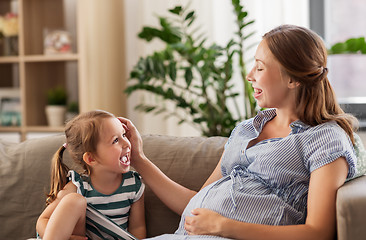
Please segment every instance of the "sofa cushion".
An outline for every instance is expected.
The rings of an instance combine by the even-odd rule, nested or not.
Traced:
[[[362,176],[358,178],[348,182],[338,190],[337,195],[337,199],[336,203],[337,209],[337,234],[339,240],[358,240],[365,239],[366,235],[365,225],[366,201],[366,176]]]
[[[45,206],[45,195],[48,191],[50,171],[50,164],[53,153],[65,142],[63,135],[34,139],[23,142],[19,144],[14,143],[10,143],[0,139],[0,207],[1,205],[0,218],[1,226],[0,231],[0,235],[6,239],[19,240],[23,240],[35,236],[35,225],[38,217]]]
[[[144,152],[149,159],[153,162],[169,177],[175,181],[193,190],[199,190],[200,188],[214,170],[222,154],[227,138],[223,137],[178,137],[150,135],[143,136]],[[169,210],[152,192],[147,185],[145,193],[145,205],[146,219],[149,224],[147,226],[147,232],[148,236],[154,236],[166,233],[173,233],[178,227],[180,216]]]
[[[366,151],[364,145],[361,138],[356,134],[354,134],[355,141],[355,145],[354,145],[357,158],[356,170],[356,174],[355,175],[352,179],[362,176],[366,174]],[[351,180],[350,178],[349,180]]]

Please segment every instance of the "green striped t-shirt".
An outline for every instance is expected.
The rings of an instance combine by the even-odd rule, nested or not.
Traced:
[[[93,188],[89,176],[85,175],[80,175],[71,169],[68,174],[70,182],[71,180],[77,188],[77,192],[85,197],[86,197],[87,203],[91,205],[100,212],[112,220],[118,225],[127,230],[128,226],[128,218],[131,205],[135,202],[140,199],[144,191],[144,186],[138,173],[133,171],[123,173],[123,179],[119,188],[112,195],[107,195],[100,193]],[[92,239],[109,239],[109,237],[87,218],[87,236]]]

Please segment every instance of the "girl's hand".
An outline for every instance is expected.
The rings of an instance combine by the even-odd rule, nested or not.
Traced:
[[[121,117],[118,117],[119,121],[123,124],[126,131],[126,135],[130,142],[132,147],[131,152],[131,164],[133,165],[135,161],[143,157],[144,157],[143,148],[143,142],[140,134],[137,129],[134,125],[129,119]]]
[[[185,230],[191,235],[214,235],[219,236],[221,232],[222,224],[225,219],[223,216],[211,210],[202,208],[196,208],[198,209],[194,209],[190,212],[194,215],[192,216],[186,216],[185,221]]]

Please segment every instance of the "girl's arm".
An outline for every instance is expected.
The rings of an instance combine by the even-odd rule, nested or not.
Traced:
[[[126,135],[130,141],[132,146],[131,153],[132,164],[136,171],[141,175],[145,182],[159,198],[162,202],[172,210],[180,215],[181,215],[184,209],[188,203],[191,198],[196,194],[196,192],[180,185],[169,178],[156,166],[146,157],[143,151],[143,145],[141,137],[138,131],[131,121],[125,118],[120,117],[119,120],[127,126],[128,130]],[[217,166],[214,172],[209,179],[205,184],[206,185],[211,182],[218,179],[217,177],[222,173],[216,173],[217,169],[220,170]]]
[[[57,198],[51,203],[46,207],[39,217],[36,224],[36,229],[38,233],[41,237],[43,237],[47,224],[51,216],[55,209],[58,205],[61,199],[65,196],[70,193],[75,193],[77,190],[76,186],[71,182],[70,182],[68,183],[67,183],[63,190],[62,190],[57,194]]]
[[[229,238],[238,239],[279,239],[283,240],[290,239],[333,239],[336,232],[336,194],[338,189],[345,181],[348,170],[348,165],[345,158],[341,157],[334,161],[312,172],[309,186],[307,216],[305,224],[300,225],[274,226],[245,223],[226,218],[208,209],[197,209],[193,210],[193,217],[186,217],[185,228],[191,234],[196,234],[217,235]]]
[[[129,219],[128,230],[130,233],[139,239],[143,239],[146,238],[146,227],[145,218],[144,199],[144,195],[142,195],[140,199],[132,204],[131,206]]]

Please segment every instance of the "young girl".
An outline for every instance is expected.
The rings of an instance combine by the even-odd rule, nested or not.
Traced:
[[[126,136],[126,126],[110,113],[98,110],[82,114],[67,123],[65,130],[66,142],[55,154],[52,161],[51,189],[47,199],[47,206],[37,221],[37,231],[43,240],[72,239],[110,239],[107,232],[104,232],[100,226],[88,218],[86,208],[88,203],[111,219],[121,227],[126,229],[138,238],[146,238],[146,231],[144,211],[144,185],[136,172],[130,171],[130,157],[131,145]],[[67,149],[74,162],[82,169],[82,173],[71,170],[63,163],[63,152]]]

